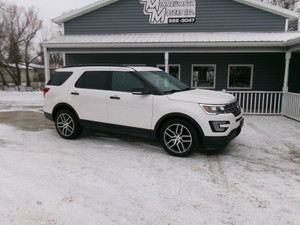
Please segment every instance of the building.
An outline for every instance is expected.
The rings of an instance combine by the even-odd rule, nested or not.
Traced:
[[[92,64],[112,64],[143,65],[160,67],[190,86],[196,88],[205,88],[215,90],[226,90],[231,92],[244,91],[300,92],[300,31],[289,31],[290,23],[294,30],[299,27],[298,14],[291,11],[254,0],[131,0],[101,0],[90,5],[63,15],[53,20],[62,27],[63,35],[43,44],[46,59],[51,52],[64,52],[65,65]],[[49,73],[45,72],[48,80]],[[46,68],[50,67],[46,63]]]
[[[31,82],[43,82],[45,78],[45,67],[37,64],[29,64],[28,69],[29,74],[29,78]],[[25,83],[27,82],[26,73],[26,66],[23,64],[21,63],[18,65],[21,73],[21,83]],[[1,72],[6,83],[14,83],[13,79],[12,78],[7,72],[4,68],[0,68]],[[10,64],[9,66],[10,70],[16,70],[16,68],[14,64]],[[0,84],[2,84],[3,83],[2,76],[0,79]],[[52,71],[53,73],[53,68]]]

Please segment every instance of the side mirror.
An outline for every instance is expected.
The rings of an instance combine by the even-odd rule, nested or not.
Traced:
[[[148,88],[142,87],[133,87],[132,90],[132,94],[135,95],[143,95],[152,94],[152,93]]]

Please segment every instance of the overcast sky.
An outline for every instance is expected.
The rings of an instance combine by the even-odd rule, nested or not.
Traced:
[[[44,26],[45,25],[50,24],[50,20],[61,15],[65,12],[69,12],[71,10],[77,9],[95,2],[98,0],[6,0],[6,2],[10,3],[14,3],[18,5],[19,6],[23,6],[28,7],[35,6],[39,11],[40,15],[43,19]]]

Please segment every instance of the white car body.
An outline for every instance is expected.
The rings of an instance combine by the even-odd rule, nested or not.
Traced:
[[[85,71],[119,71],[137,73],[145,71],[161,71],[160,69],[151,67],[116,67],[100,66],[98,67],[75,67],[59,69],[57,72],[69,72],[73,74],[60,86],[55,86],[47,85],[45,89],[49,89],[45,96],[44,112],[47,118],[54,120],[55,116],[56,108],[61,105],[69,106],[76,114],[81,125],[86,129],[85,122],[93,123],[93,127],[86,128],[97,129],[96,124],[100,124],[100,131],[103,124],[115,126],[122,133],[122,127],[127,128],[133,128],[140,136],[157,136],[157,130],[160,126],[160,122],[167,118],[176,116],[192,120],[199,131],[204,143],[210,138],[230,139],[238,135],[243,124],[242,111],[238,106],[236,106],[240,111],[238,115],[231,113],[210,114],[204,110],[201,104],[214,105],[226,105],[236,103],[236,98],[229,94],[222,92],[197,89],[167,94],[134,94],[130,92],[107,90],[95,90],[78,88],[74,85]],[[225,121],[230,123],[220,125],[221,128],[226,128],[225,132],[215,132],[212,128],[210,121]],[[239,132],[232,136],[233,131]]]

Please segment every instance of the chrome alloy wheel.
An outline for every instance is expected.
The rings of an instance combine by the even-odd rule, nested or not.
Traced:
[[[72,135],[74,131],[75,127],[75,125],[73,119],[70,115],[66,113],[63,113],[59,115],[57,119],[57,128],[58,130],[63,136],[68,137]]]
[[[186,127],[181,124],[171,124],[165,131],[163,135],[164,138],[164,142],[167,148],[171,151],[175,153],[183,153],[189,150],[193,142],[191,133],[190,132]]]

